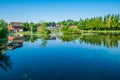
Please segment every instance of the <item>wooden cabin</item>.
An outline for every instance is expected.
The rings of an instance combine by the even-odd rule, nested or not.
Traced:
[[[18,32],[22,32],[23,30],[23,23],[21,22],[11,22],[8,27],[8,31]]]

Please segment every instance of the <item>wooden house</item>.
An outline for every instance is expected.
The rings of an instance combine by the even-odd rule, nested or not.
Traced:
[[[22,32],[23,30],[23,23],[21,22],[11,22],[8,27],[8,31],[18,32]]]

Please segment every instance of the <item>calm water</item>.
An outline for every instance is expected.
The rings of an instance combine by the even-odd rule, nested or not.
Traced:
[[[87,35],[89,34],[83,35],[61,35],[63,36],[55,35],[57,36],[53,35],[52,36],[48,35],[10,35],[8,36],[8,40],[4,39],[0,40],[0,80],[120,80],[120,34],[114,34],[110,33],[112,34],[95,34]]]

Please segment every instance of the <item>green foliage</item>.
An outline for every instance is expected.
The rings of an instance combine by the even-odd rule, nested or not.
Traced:
[[[46,27],[50,26],[49,27],[53,26],[51,27],[56,27],[56,24],[61,27],[61,32],[63,33],[74,34],[78,34],[82,32],[80,31],[84,32],[81,30],[88,30],[92,31],[97,30],[101,31],[102,30],[120,30],[120,15],[116,15],[112,14],[114,15],[107,14],[109,15],[105,15],[104,17],[97,17],[91,18],[81,19],[78,21],[74,21],[70,19],[62,21],[57,23],[53,22],[42,22],[44,21],[36,23],[30,22],[31,23],[26,22],[22,25],[24,25],[23,29],[24,27],[24,31],[29,31],[33,32],[38,31],[42,34],[47,34],[51,33],[51,30],[47,30],[49,29]],[[6,35],[7,33],[7,24],[4,20],[0,20],[0,36],[4,34]]]
[[[65,34],[80,34],[82,32],[78,29],[74,29],[70,27],[63,26],[61,29],[62,33]]]
[[[39,31],[41,34],[47,34],[51,33],[51,31],[47,29],[47,25],[46,22],[42,22],[40,27],[41,27]]]
[[[24,28],[23,26],[24,31],[33,31],[31,32],[36,31],[37,31],[37,26],[39,25],[32,22],[28,23],[29,22],[27,22],[23,23]]]
[[[29,26],[31,31],[33,31],[34,23],[32,22],[30,22]]]
[[[7,31],[8,33],[7,28],[7,24],[4,20],[0,20],[0,36],[3,36],[7,35]]]
[[[44,22],[42,23],[41,24],[41,29],[43,30],[47,30],[46,25],[46,23]]]
[[[30,31],[29,23],[28,22],[24,22],[26,23],[23,23],[23,30],[26,31]]]
[[[78,22],[71,20],[64,21],[60,22],[57,23],[61,25],[62,25],[61,31],[64,33],[81,33],[80,30],[120,30],[120,16],[118,15],[113,15],[107,14],[109,15],[105,15],[102,19],[102,17],[97,17],[84,19],[80,19]],[[72,28],[71,30],[71,26],[77,26],[77,28],[76,29]]]
[[[85,28],[85,21],[82,19],[81,18],[77,25],[80,30],[86,29]]]
[[[69,26],[73,26],[77,25],[77,21],[74,21],[70,19],[68,20],[65,21],[65,20],[61,22],[59,22],[56,24],[63,26],[63,25],[69,27]]]
[[[111,47],[118,48],[119,41],[120,39],[120,35],[119,37],[120,33],[98,33],[100,34],[96,33],[95,36],[93,33],[92,35],[90,34],[84,35],[86,34],[82,35],[75,35],[77,34],[73,35],[75,34],[71,35],[65,34],[60,37],[60,39],[64,42],[73,42],[77,40],[79,40],[80,44],[84,43],[89,44],[96,45],[97,46],[101,46],[102,45],[107,48],[113,48]]]

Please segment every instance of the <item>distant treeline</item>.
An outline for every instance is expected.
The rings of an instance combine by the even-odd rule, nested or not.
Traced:
[[[105,15],[104,18],[100,17],[97,17],[83,20],[81,19],[78,24],[78,28],[80,29],[91,30],[89,29],[96,30],[116,30],[120,29],[120,16],[118,15]]]
[[[40,29],[42,28],[43,30],[50,26],[52,27],[56,27],[56,25],[60,26],[61,27],[61,31],[64,31],[62,32],[66,31],[73,32],[81,30],[120,30],[120,16],[119,14],[115,15],[114,14],[112,15],[108,14],[110,15],[106,15],[103,17],[98,17],[83,19],[78,20],[80,21],[75,21],[70,19],[58,22],[45,22],[41,21],[37,23],[29,22],[31,23],[27,22],[24,22],[24,31],[31,31],[31,27],[33,31],[37,31],[38,27],[42,27]]]
[[[62,26],[61,31],[65,33],[81,33],[80,29],[81,30],[120,30],[120,15],[119,14],[115,15],[109,15],[111,14],[107,15],[106,15],[103,17],[99,16],[101,17],[97,17],[91,18],[81,19],[78,21],[74,21],[70,19],[70,20],[60,22],[56,23]]]
[[[57,23],[65,27],[69,27],[68,28],[71,26],[76,26],[79,28],[77,29],[84,30],[116,30],[120,29],[120,15],[119,14],[115,15],[112,15],[108,14],[110,15],[106,15],[103,17],[98,17],[83,19],[78,20],[80,21],[74,21],[70,19],[70,20],[59,22]]]
[[[116,14],[111,15],[110,14],[106,15],[103,17],[99,16],[101,17],[97,17],[91,18],[81,19],[78,21],[71,20],[71,19],[58,22],[42,22],[44,21],[36,23],[30,22],[31,23],[27,22],[23,22],[24,30],[25,31],[41,31],[43,33],[50,33],[50,31],[46,28],[49,26],[56,27],[56,25],[61,27],[61,31],[65,33],[81,33],[80,29],[81,30],[120,30],[120,15],[118,14],[114,15]],[[6,29],[7,24],[4,20],[0,20],[0,35],[2,32],[2,34],[4,33],[5,34],[7,29],[7,27]],[[40,27],[42,28],[37,28]]]

